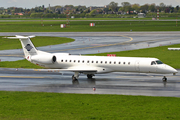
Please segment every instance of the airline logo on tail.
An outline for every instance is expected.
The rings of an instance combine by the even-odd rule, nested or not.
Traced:
[[[28,44],[24,47],[28,50],[26,51],[30,51],[33,47],[29,44]]]

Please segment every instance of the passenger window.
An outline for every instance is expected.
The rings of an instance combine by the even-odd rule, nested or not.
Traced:
[[[130,62],[127,63],[130,65]]]
[[[78,60],[78,63],[80,63],[80,60]]]
[[[64,61],[67,62],[67,60]]]
[[[121,62],[118,63],[121,64]]]
[[[81,62],[84,63],[84,60]]]
[[[89,61],[86,62],[89,63]]]
[[[125,64],[125,63],[126,62],[122,63]]]
[[[113,63],[116,64],[116,62]]]
[[[94,63],[94,61],[91,62]]]
[[[63,62],[63,60],[60,61]]]
[[[108,63],[111,64],[111,61]]]
[[[103,62],[104,61],[101,61],[101,65]]]
[[[95,62],[98,63],[98,61]]]
[[[76,62],[76,60],[73,61]]]
[[[105,61],[105,64],[107,64],[107,61]]]
[[[71,60],[68,61],[71,62]]]

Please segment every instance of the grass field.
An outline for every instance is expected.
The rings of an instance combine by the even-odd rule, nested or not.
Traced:
[[[64,28],[60,28],[60,24],[66,24],[66,21],[44,21],[42,27],[42,21],[41,20],[37,21],[12,21],[4,22],[6,21],[0,22],[0,32],[92,32],[119,31],[180,31],[180,26],[176,26],[176,21],[132,21],[71,21],[70,23],[70,27]],[[89,22],[90,24],[91,22],[96,23],[96,26],[92,27],[89,26]]]
[[[13,120],[72,120],[113,120],[117,120],[122,119],[127,120],[134,119],[132,120],[147,119],[151,120],[157,119],[157,120],[161,119],[165,120],[170,119],[176,119],[176,120],[180,119],[180,98],[164,97],[157,97],[135,96],[111,95],[104,95],[72,94],[50,93],[26,92],[8,92],[4,91],[0,93],[0,119]]]

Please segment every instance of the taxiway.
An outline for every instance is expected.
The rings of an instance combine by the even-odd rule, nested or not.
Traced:
[[[38,72],[31,69],[24,69],[4,68],[0,68],[0,90],[15,91],[27,91],[50,92],[68,93],[103,94],[111,94],[134,95],[157,96],[165,96],[180,97],[180,73],[174,76],[172,75],[166,75],[169,81],[165,82],[162,82],[162,76],[164,75],[129,73],[111,73],[107,74],[97,75],[92,79],[87,79],[86,76],[80,76],[79,80],[79,84],[73,85],[72,82],[71,77],[73,73],[56,73]],[[65,44],[52,46],[38,47],[38,49],[50,52],[68,52],[72,54],[91,54],[104,52],[108,52],[130,50],[168,45],[177,44],[179,43],[180,36],[180,32],[92,32],[62,33],[54,33],[49,32],[45,33],[0,33],[0,36],[26,35],[46,36],[67,37],[76,39],[74,42]],[[6,50],[0,51],[0,57],[2,61],[13,60],[23,59],[23,52],[20,48],[15,50]],[[96,91],[93,91],[93,87],[96,87]]]

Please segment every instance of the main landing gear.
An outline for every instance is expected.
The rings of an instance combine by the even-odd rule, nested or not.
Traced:
[[[79,72],[75,72],[75,73],[72,77],[72,83],[75,84],[79,84],[78,77],[79,79]]]
[[[75,73],[72,77],[72,83],[75,84],[79,84],[78,77],[79,79],[79,75],[80,73],[79,72],[75,72]],[[94,76],[96,75],[92,74],[87,74],[87,78],[90,79]]]

